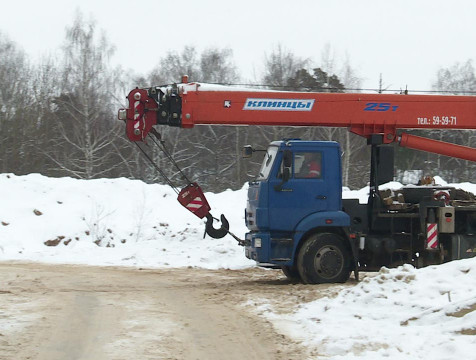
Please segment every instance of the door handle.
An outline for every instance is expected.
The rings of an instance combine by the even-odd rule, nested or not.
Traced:
[[[318,195],[317,194],[316,199],[322,200],[326,200],[328,198],[326,196],[322,195]]]

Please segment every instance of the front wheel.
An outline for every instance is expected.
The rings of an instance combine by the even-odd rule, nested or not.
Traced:
[[[282,266],[281,268],[283,273],[286,277],[289,280],[293,282],[297,282],[301,280],[299,272],[296,267],[297,266]]]
[[[343,283],[348,280],[351,272],[351,253],[344,241],[339,235],[332,233],[319,233],[311,236],[307,239],[301,248],[298,255],[297,268],[303,282],[310,284],[329,283]]]

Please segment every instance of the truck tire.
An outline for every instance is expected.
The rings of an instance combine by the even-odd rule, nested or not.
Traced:
[[[332,283],[343,283],[347,281],[351,272],[351,253],[343,240],[339,235],[332,233],[319,233],[310,236],[303,245],[298,255],[297,264],[297,268],[303,282],[309,284]]]
[[[283,273],[286,277],[289,280],[295,282],[301,281],[301,279],[300,274],[295,265],[291,266],[282,266],[281,268]]]

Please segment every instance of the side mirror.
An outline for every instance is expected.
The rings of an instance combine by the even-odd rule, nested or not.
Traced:
[[[251,145],[247,145],[243,147],[242,152],[242,157],[245,158],[251,158],[253,153],[256,152],[266,152],[267,154],[267,150],[265,149],[253,149]]]
[[[251,145],[247,145],[243,147],[242,152],[242,157],[245,158],[251,158],[253,153],[253,149]]]

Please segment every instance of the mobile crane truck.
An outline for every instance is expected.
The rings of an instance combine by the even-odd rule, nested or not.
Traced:
[[[156,135],[155,124],[186,128],[201,124],[218,125],[320,126],[343,127],[366,138],[371,150],[370,192],[367,204],[360,204],[357,199],[342,199],[341,158],[339,144],[335,142],[290,140],[274,141],[269,145],[257,179],[250,182],[245,219],[249,231],[240,243],[245,246],[246,257],[255,260],[259,266],[281,268],[287,277],[299,279],[305,283],[346,282],[353,270],[357,279],[359,271],[375,271],[383,266],[392,267],[407,263],[418,267],[476,256],[476,202],[474,196],[446,186],[425,185],[404,187],[397,193],[380,191],[379,186],[394,179],[394,144],[476,162],[476,149],[407,134],[402,129],[476,130],[476,96],[387,94],[290,92],[254,90],[208,84],[190,83],[185,76],[180,84],[132,90],[127,97],[129,108],[119,110],[119,119],[126,121],[126,134],[131,141],[141,143],[152,133]],[[191,182],[177,194],[179,202],[200,218],[207,217],[206,232],[213,237],[221,237],[229,233],[228,221],[221,215],[222,227],[215,230],[209,206],[199,186]],[[319,162],[317,176],[310,177],[302,175],[303,162],[309,155]],[[245,146],[245,153],[249,156],[254,149]]]

